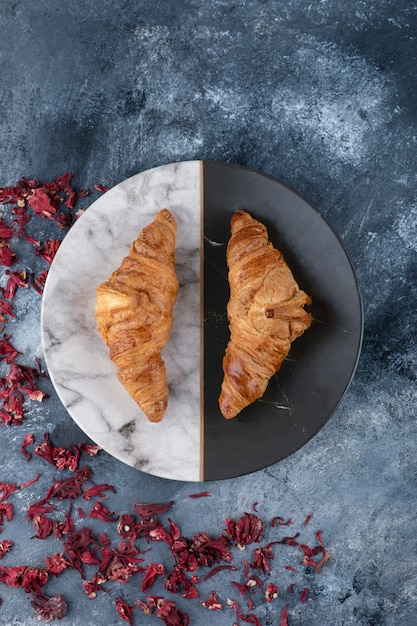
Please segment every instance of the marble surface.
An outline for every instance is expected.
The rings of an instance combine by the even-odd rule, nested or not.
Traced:
[[[180,480],[199,481],[200,473],[200,225],[200,161],[190,161],[157,167],[129,178],[108,191],[90,207],[72,228],[57,253],[46,282],[41,312],[43,348],[49,373],[60,398],[77,424],[98,444],[117,458],[134,467],[157,476]],[[176,256],[176,271],[180,287],[173,311],[173,327],[162,354],[166,366],[169,391],[168,408],[161,422],[152,424],[118,381],[116,369],[109,357],[108,350],[98,331],[94,313],[96,289],[120,264],[140,230],[152,221],[157,212],[167,207],[177,219]]]
[[[133,502],[175,501],[172,517],[188,537],[200,530],[220,533],[226,517],[235,518],[254,504],[264,519],[289,516],[308,539],[319,528],[333,557],[319,575],[299,569],[296,590],[309,586],[309,598],[304,604],[287,592],[288,577],[282,570],[284,556],[277,555],[270,575],[282,586],[276,604],[259,604],[254,609],[263,626],[279,624],[280,608],[287,602],[290,626],[415,626],[417,605],[416,522],[417,392],[416,292],[417,214],[415,70],[417,59],[417,10],[410,0],[354,1],[248,0],[241,2],[183,0],[104,2],[76,0],[61,6],[48,0],[3,3],[0,25],[0,186],[12,185],[22,176],[47,181],[71,169],[76,187],[92,189],[79,205],[87,209],[101,194],[93,188],[96,183],[112,187],[136,174],[168,163],[200,159],[240,163],[284,180],[317,206],[340,234],[356,268],[364,299],[365,329],[361,358],[351,387],[332,418],[314,439],[285,461],[245,477],[202,484],[160,478],[130,467],[104,452],[88,461],[97,482],[114,483],[116,490],[105,502],[112,511],[131,512]],[[41,403],[29,402],[22,427],[1,427],[0,479],[21,483],[41,474],[38,482],[9,496],[14,506],[14,519],[4,523],[1,538],[14,540],[14,547],[0,562],[0,566],[38,565],[63,544],[54,538],[33,540],[33,525],[26,520],[27,506],[42,497],[53,479],[63,475],[34,455],[28,463],[19,450],[24,436],[31,431],[39,444],[46,430],[58,446],[88,440],[66,410],[47,377],[39,384],[51,395]],[[66,571],[64,578],[50,579],[45,593],[64,593],[69,609],[61,624],[75,626],[125,623],[115,614],[114,599],[120,594],[131,603],[139,596],[137,582],[109,586],[109,591],[89,601],[77,571]],[[21,362],[33,366],[37,356],[45,367],[40,334],[41,297],[31,289],[20,289],[14,301],[16,318],[8,319],[3,333],[11,334]],[[38,623],[24,591],[0,584],[0,623],[9,626],[32,626]],[[46,266],[27,241],[15,241],[19,268],[36,275]],[[67,235],[48,220],[37,219],[28,226],[28,233],[42,241]],[[178,604],[198,626],[209,623],[200,603],[178,597]],[[77,528],[86,524],[118,541],[114,525],[92,519],[76,519]],[[231,626],[236,619],[232,610],[209,613],[210,625]],[[224,601],[235,593],[225,572],[212,582]],[[205,489],[211,497],[191,500],[188,494]],[[166,558],[154,545],[145,558]],[[306,514],[313,514],[310,525],[302,527]],[[162,623],[153,615],[148,624]],[[264,541],[274,540],[271,530]]]

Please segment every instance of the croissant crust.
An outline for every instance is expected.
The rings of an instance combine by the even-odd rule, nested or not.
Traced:
[[[120,381],[151,422],[161,421],[167,407],[168,399],[168,390],[165,365],[160,353],[169,336],[172,325],[172,313],[178,290],[178,282],[175,272],[175,243],[177,226],[175,218],[166,208],[159,212],[151,223],[143,229],[131,246],[129,253],[110,277],[97,288],[95,313],[98,329],[110,352],[110,357],[117,367],[118,377]]]
[[[311,302],[311,298],[300,289],[282,255],[269,241],[266,227],[243,211],[236,211],[231,222],[231,236],[227,250],[228,275],[230,290],[230,297],[227,308],[230,332],[230,338],[223,360],[224,375],[219,402],[220,410],[226,419],[233,418],[244,408],[263,395],[270,379],[279,369],[290,349],[291,343],[312,324],[312,316],[303,307]]]

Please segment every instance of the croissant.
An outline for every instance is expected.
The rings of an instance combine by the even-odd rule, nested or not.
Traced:
[[[108,280],[97,287],[95,313],[98,329],[110,352],[110,357],[117,367],[119,380],[140,407],[151,422],[160,422],[166,410],[168,401],[168,390],[165,364],[161,356],[161,351],[169,336],[172,325],[173,309],[179,286],[175,271],[175,243],[177,226],[175,218],[167,209],[163,209],[156,216],[153,221],[142,230],[119,267],[111,275]]]
[[[241,410],[263,395],[270,379],[279,369],[290,349],[291,343],[312,324],[312,316],[303,307],[311,302],[311,298],[300,289],[282,255],[269,241],[266,227],[243,211],[237,211],[231,219],[231,236],[227,249],[228,278],[230,289],[230,297],[227,307],[230,337],[223,360],[224,375],[219,400],[220,411],[226,419],[234,418]]]

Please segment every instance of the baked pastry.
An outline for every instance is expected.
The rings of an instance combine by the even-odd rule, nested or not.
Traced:
[[[279,369],[290,349],[291,343],[312,324],[312,316],[303,307],[311,302],[311,298],[300,289],[282,255],[269,241],[266,227],[243,211],[237,211],[231,219],[231,236],[227,249],[228,278],[230,289],[230,297],[227,307],[230,332],[230,338],[223,360],[224,375],[219,402],[220,410],[226,419],[234,418],[241,410],[263,395],[270,379]]]
[[[179,287],[175,271],[175,243],[177,226],[175,218],[166,208],[159,212],[151,223],[144,228],[131,246],[130,252],[110,277],[97,288],[95,313],[98,329],[110,352],[110,357],[117,367],[119,380],[146,415],[150,422],[157,422],[161,420],[166,410],[168,401],[168,390],[165,365],[161,355],[161,351],[169,336],[172,325],[173,308]]]

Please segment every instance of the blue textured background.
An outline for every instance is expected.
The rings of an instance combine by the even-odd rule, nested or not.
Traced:
[[[299,576],[296,584],[310,586],[310,597],[304,605],[284,592],[278,602],[256,610],[264,626],[278,624],[281,605],[288,601],[290,626],[396,625],[411,626],[417,623],[416,457],[417,449],[416,396],[416,299],[417,247],[416,154],[417,132],[415,68],[417,64],[417,5],[406,0],[301,1],[267,0],[226,1],[166,0],[155,2],[72,0],[67,6],[48,0],[3,2],[0,26],[0,186],[12,185],[23,175],[46,181],[71,169],[77,187],[111,186],[136,173],[163,163],[191,159],[206,159],[242,163],[284,180],[316,204],[340,233],[353,260],[363,289],[366,333],[357,374],[340,407],[322,431],[301,450],[282,463],[247,477],[210,484],[192,485],[160,480],[126,467],[104,453],[89,463],[98,482],[113,482],[118,492],[106,501],[111,510],[130,511],[132,502],[176,500],[172,516],[188,535],[200,530],[219,533],[227,516],[235,518],[257,500],[259,513],[267,520],[276,515],[293,518],[295,527],[301,527],[306,514],[313,513],[311,530],[320,528],[333,557],[321,574]],[[38,443],[46,429],[61,446],[85,440],[48,386],[52,398],[29,408],[23,427],[1,427],[0,480],[25,481],[41,470],[41,482],[13,497],[16,518],[5,526],[0,540],[12,538],[16,544],[0,565],[38,564],[56,548],[55,541],[30,539],[34,529],[24,520],[27,504],[41,497],[56,473],[38,458],[27,464],[18,449],[26,432],[34,432]],[[48,584],[47,593],[64,592],[69,610],[61,624],[120,624],[112,602],[120,592],[129,602],[139,596],[133,581],[90,602],[84,595],[77,572],[69,572]],[[15,345],[28,359],[41,354],[39,327],[40,298],[28,289],[16,298],[17,319],[8,325]],[[37,623],[24,592],[0,585],[0,624],[27,625]],[[234,613],[229,609],[209,613],[195,602],[180,599],[181,608],[191,614],[193,624],[233,625]],[[30,272],[42,266],[21,243],[20,261]],[[33,234],[42,239],[58,235],[53,226],[39,221]],[[205,489],[211,490],[211,499],[190,500],[188,494]],[[234,591],[216,583],[224,602]],[[85,207],[99,195],[95,192],[82,203]],[[93,528],[107,531],[107,525],[96,523]],[[143,623],[161,623],[153,617]]]

